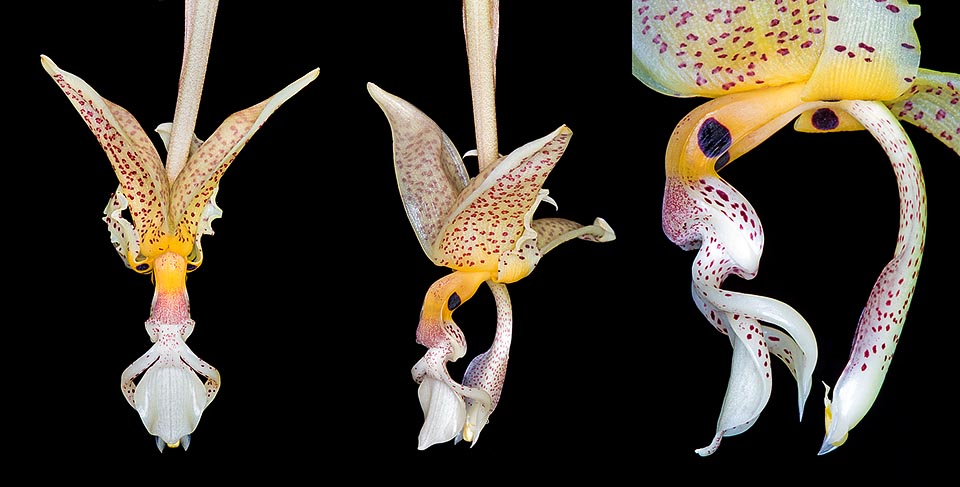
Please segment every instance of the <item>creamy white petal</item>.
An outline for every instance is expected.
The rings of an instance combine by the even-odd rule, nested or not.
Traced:
[[[423,450],[435,444],[452,440],[462,430],[466,417],[466,410],[463,398],[444,383],[428,376],[423,379],[418,390],[419,399],[424,415],[424,423],[420,431],[418,449]]]

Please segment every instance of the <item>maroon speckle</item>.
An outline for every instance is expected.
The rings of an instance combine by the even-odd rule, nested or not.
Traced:
[[[821,108],[816,110],[812,116],[811,121],[814,127],[819,130],[832,130],[839,126],[839,118],[835,112],[828,108]]]
[[[732,137],[730,131],[721,123],[712,117],[703,122],[698,132],[698,144],[700,149],[704,155],[710,158],[718,157],[727,151],[732,143]]]

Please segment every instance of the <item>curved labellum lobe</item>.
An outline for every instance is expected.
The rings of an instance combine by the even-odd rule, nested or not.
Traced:
[[[421,380],[418,395],[424,417],[424,422],[418,437],[418,449],[423,450],[435,444],[445,442],[455,438],[461,431],[466,420],[466,407],[463,397],[443,381],[425,375]]]
[[[488,421],[489,417],[498,405],[506,374],[512,337],[512,308],[506,285],[491,281],[486,281],[495,298],[497,313],[497,325],[493,342],[488,350],[472,359],[465,371],[463,385],[487,391],[490,395],[489,404],[466,396],[467,416],[463,429],[457,440],[461,439],[471,442],[471,447],[475,445],[481,431]]]
[[[726,96],[703,105],[684,118],[675,130],[667,149],[667,177],[663,210],[663,226],[668,238],[687,250],[699,249],[692,271],[694,299],[703,314],[716,329],[730,336],[733,353],[730,378],[715,436],[711,444],[696,451],[702,455],[713,454],[723,437],[741,433],[750,427],[766,405],[772,387],[770,356],[771,351],[786,364],[798,383],[798,404],[801,412],[812,385],[812,376],[818,353],[813,333],[806,321],[790,306],[769,298],[724,290],[720,287],[729,275],[737,275],[749,280],[756,275],[763,246],[763,228],[753,207],[738,191],[717,175],[716,169],[755,145],[788,122],[807,106],[798,98],[803,85],[788,85],[761,93],[745,93]]]
[[[412,370],[413,379],[420,384],[419,395],[424,414],[424,423],[420,435],[420,450],[437,443],[448,441],[459,435],[467,420],[465,398],[472,399],[481,410],[492,411],[492,403],[490,393],[484,389],[458,383],[449,374],[445,363],[462,358],[466,352],[466,342],[463,333],[453,320],[452,313],[464,302],[472,297],[481,283],[489,277],[483,273],[455,271],[441,278],[430,287],[425,297],[417,330],[417,343],[428,347],[428,351]]]
[[[683,120],[674,133],[667,151],[667,184],[664,200],[664,229],[671,240],[686,248],[700,248],[694,267],[694,295],[705,316],[723,333],[735,332],[740,344],[734,342],[735,354],[730,385],[714,442],[699,453],[713,453],[721,437],[741,432],[753,421],[766,401],[767,362],[753,363],[752,374],[745,373],[750,364],[738,347],[756,346],[756,358],[767,358],[769,349],[751,341],[763,336],[777,336],[777,354],[785,363],[799,351],[805,357],[801,373],[794,358],[792,370],[801,385],[801,399],[810,391],[810,373],[815,364],[816,344],[803,319],[787,306],[764,298],[720,290],[720,285],[730,273],[749,278],[755,275],[762,246],[762,232],[754,210],[740,194],[716,175],[715,166],[759,142],[758,133],[771,133],[802,111],[828,111],[847,116],[871,132],[890,156],[898,179],[901,196],[901,226],[895,258],[887,266],[874,289],[860,323],[848,366],[836,387],[832,406],[827,400],[829,429],[822,453],[843,443],[847,433],[867,412],[881,386],[908,308],[923,247],[926,207],[921,173],[911,145],[900,125],[882,103],[853,101],[806,103],[799,99],[800,85],[788,85],[781,88],[727,96],[702,105]],[[752,319],[776,324],[793,337],[797,351],[783,339]],[[769,98],[775,92],[782,105]]]
[[[920,9],[902,0],[870,0],[735,2],[633,1],[633,74],[650,87],[668,95],[721,97],[688,114],[675,131],[667,153],[667,182],[664,196],[663,227],[670,240],[685,249],[701,249],[694,267],[694,297],[706,317],[721,331],[736,337],[731,381],[714,442],[699,453],[710,454],[722,437],[745,429],[765,403],[765,363],[751,367],[740,349],[752,346],[746,334],[766,336],[766,349],[781,358],[802,385],[801,397],[809,391],[809,375],[802,370],[812,368],[814,360],[797,360],[795,349],[807,349],[802,319],[779,303],[773,306],[763,298],[722,291],[719,287],[729,273],[749,278],[755,274],[763,238],[750,205],[715,173],[799,115],[794,128],[810,133],[868,129],[887,151],[896,172],[901,200],[901,223],[895,256],[878,279],[859,323],[848,365],[826,405],[827,431],[821,454],[839,446],[873,403],[884,378],[912,296],[924,241],[926,206],[922,178],[912,147],[896,118],[907,121],[934,135],[960,155],[960,116],[957,74],[919,69],[919,41],[913,25]],[[766,319],[761,310],[776,311],[793,337],[749,319],[778,323],[777,319]],[[762,347],[758,349],[758,359],[767,357]]]
[[[149,433],[158,437],[158,446],[176,446],[195,430],[203,411],[216,396],[220,385],[220,375],[216,369],[195,355],[185,343],[193,330],[194,322],[189,315],[189,302],[185,286],[187,263],[185,257],[167,251],[155,260],[154,274],[156,286],[150,318],[145,322],[145,327],[154,345],[143,355],[124,370],[121,376],[121,388],[129,404],[137,410]],[[198,375],[207,378],[205,383],[201,382]],[[138,376],[142,376],[138,383],[133,382]]]
[[[858,324],[849,360],[834,389],[832,402],[825,396],[827,432],[820,453],[826,453],[841,445],[847,439],[847,433],[864,417],[878,395],[900,337],[916,284],[925,239],[927,211],[925,189],[921,169],[912,144],[900,124],[883,104],[877,102],[843,101],[841,106],[867,128],[889,156],[897,178],[900,201],[900,218],[898,236],[894,257],[885,267],[871,292]]]

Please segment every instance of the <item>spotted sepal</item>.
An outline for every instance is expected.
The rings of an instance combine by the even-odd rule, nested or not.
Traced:
[[[485,168],[461,191],[456,204],[443,225],[444,231],[433,244],[434,262],[439,265],[461,270],[499,271],[498,281],[508,283],[528,275],[539,261],[540,253],[536,243],[536,233],[531,226],[532,216],[540,202],[547,197],[542,188],[545,180],[566,148],[571,132],[565,125],[550,134],[524,145]]]
[[[198,232],[198,227],[206,212],[207,205],[219,183],[220,178],[247,142],[273,112],[317,77],[318,70],[314,69],[266,100],[252,107],[235,113],[226,119],[216,131],[199,146],[184,166],[173,183],[170,210],[171,218],[178,222],[176,233],[177,240],[186,247],[194,245]]]
[[[912,124],[933,135],[960,155],[960,75],[954,73],[938,72],[921,68],[915,81],[907,91],[897,100],[887,105],[897,118]]]
[[[450,139],[429,117],[410,103],[381,89],[373,83],[367,83],[368,92],[385,114],[392,131],[395,171],[401,197],[408,218],[426,255],[435,260],[433,244],[444,230],[443,223],[457,203],[458,196],[469,180],[468,173],[458,152]]]
[[[715,96],[802,81],[808,78],[815,67],[824,42],[825,6],[823,0],[808,0],[801,2],[774,1],[750,2],[727,0],[706,2],[702,1],[633,0],[632,27],[633,74],[645,84],[658,92],[674,96]]]
[[[96,91],[80,78],[59,68],[49,57],[41,56],[42,66],[62,90],[93,133],[108,157],[120,183],[120,190],[129,206],[133,226],[137,232],[142,253],[153,258],[163,250],[156,246],[162,244],[163,238],[168,232],[166,220],[166,207],[169,189],[162,162],[148,135],[133,116],[123,108],[101,97]]]
[[[919,40],[912,23],[920,15],[920,8],[903,0],[847,0],[827,2],[824,27],[826,36],[817,65],[805,87],[802,98],[807,101],[850,100],[892,100],[908,89],[916,77],[920,60]]]

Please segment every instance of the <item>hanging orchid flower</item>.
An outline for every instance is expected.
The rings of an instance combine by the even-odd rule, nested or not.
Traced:
[[[731,274],[750,280],[756,275],[764,237],[759,218],[750,203],[716,173],[795,118],[795,129],[809,133],[867,129],[887,152],[897,177],[900,199],[900,226],[894,257],[886,266],[872,290],[858,324],[849,360],[832,393],[825,398],[826,433],[820,453],[825,454],[842,444],[876,399],[900,336],[913,293],[923,249],[926,220],[926,202],[923,178],[914,148],[898,119],[917,125],[960,153],[959,75],[919,69],[919,41],[913,26],[920,8],[903,0],[765,1],[761,2],[633,0],[633,74],[651,89],[673,96],[701,96],[715,98],[692,111],[678,124],[667,147],[662,222],[667,237],[685,250],[699,250],[692,269],[694,301],[715,328],[729,336],[734,350],[729,383],[713,442],[696,452],[707,456],[717,449],[722,437],[741,433],[750,427],[766,404],[771,391],[770,353],[782,359],[798,382],[800,411],[809,393],[818,349],[809,325],[793,308],[773,299],[729,291],[720,287]]]
[[[567,146],[572,131],[565,126],[502,157],[498,151],[493,97],[494,63],[498,25],[497,1],[465,1],[464,24],[469,61],[478,149],[479,175],[470,178],[462,159],[452,142],[431,119],[407,102],[369,83],[368,91],[385,114],[392,129],[395,171],[404,208],[425,253],[435,264],[454,270],[430,286],[422,307],[416,341],[429,349],[412,370],[414,380],[420,384],[419,396],[425,419],[419,437],[419,449],[454,439],[475,442],[498,403],[506,371],[512,334],[512,312],[506,285],[530,275],[542,256],[558,244],[576,238],[598,242],[612,241],[616,235],[602,218],[587,226],[561,218],[532,219],[541,201],[556,205],[542,185]],[[492,291],[497,308],[497,331],[490,349],[470,362],[462,383],[455,382],[445,365],[466,355],[466,340],[451,316],[454,310],[469,300],[484,281]]]
[[[223,214],[215,200],[220,178],[248,140],[280,105],[317,77],[315,69],[263,102],[229,116],[205,143],[193,136],[217,7],[217,1],[186,1],[185,50],[174,122],[157,128],[168,154],[165,165],[147,134],[130,112],[103,98],[80,78],[59,68],[49,57],[41,56],[43,66],[83,118],[106,152],[121,184],[108,202],[103,220],[107,223],[112,242],[127,266],[142,274],[151,274],[156,288],[146,329],[154,345],[122,373],[121,388],[129,404],[136,409],[149,433],[157,437],[157,448],[182,446],[186,449],[203,411],[216,396],[221,382],[219,372],[192,352],[185,342],[194,329],[185,285],[186,273],[195,270],[202,262],[201,236],[213,233],[211,222]]]

